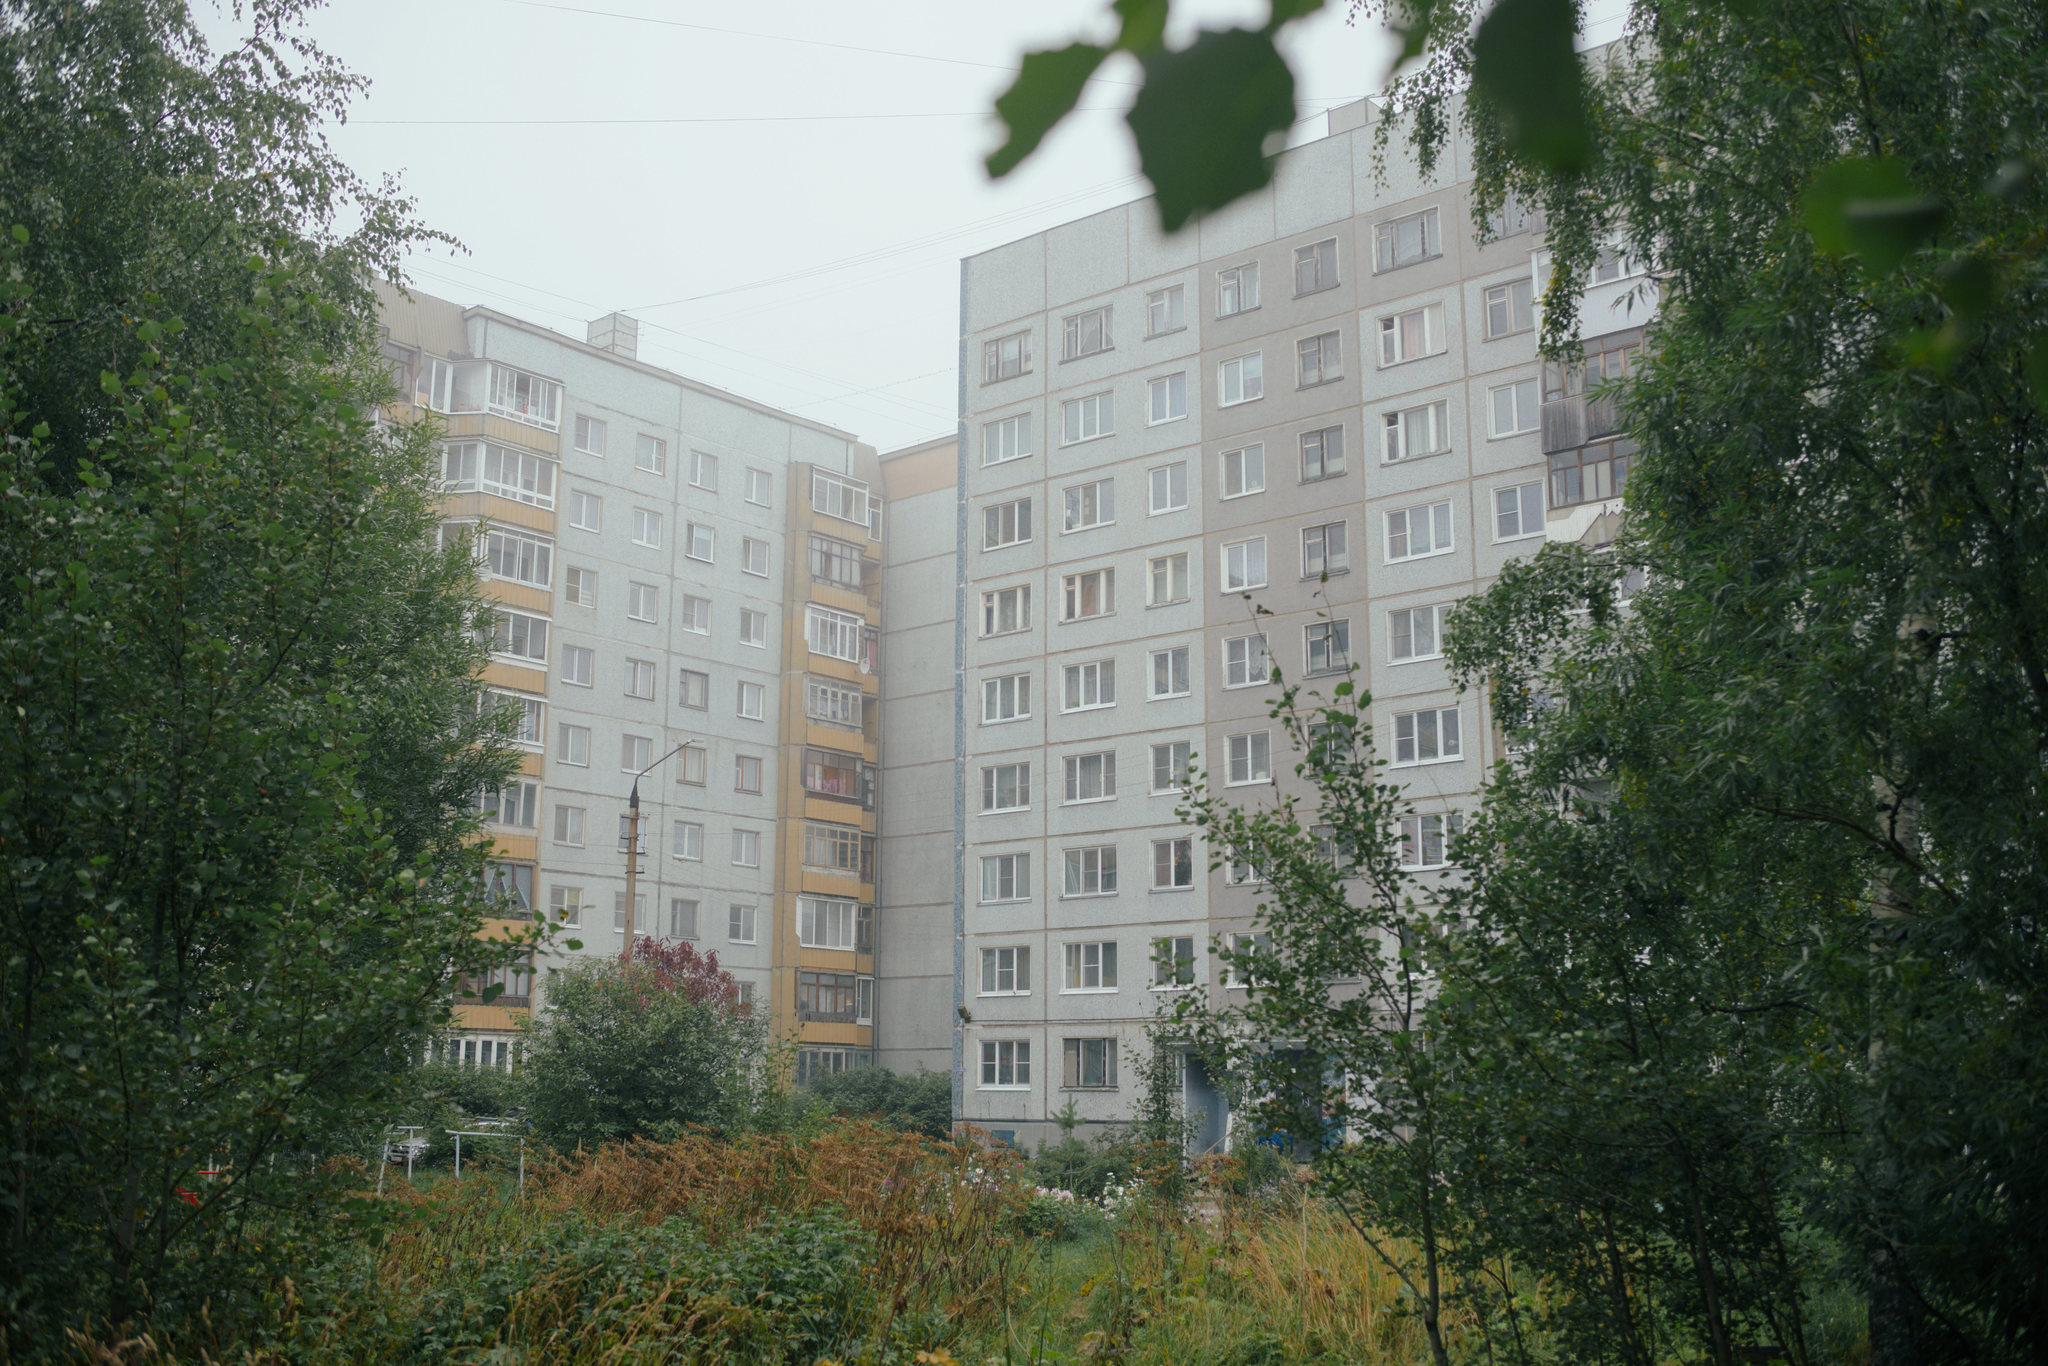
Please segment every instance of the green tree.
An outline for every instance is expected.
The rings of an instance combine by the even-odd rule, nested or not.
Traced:
[[[841,1116],[877,1118],[896,1127],[938,1139],[950,1138],[952,1131],[951,1081],[947,1074],[922,1070],[910,1075],[898,1074],[885,1068],[867,1067],[819,1076],[809,1083],[806,1093]]]

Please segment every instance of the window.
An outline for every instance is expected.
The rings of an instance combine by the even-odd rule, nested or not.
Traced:
[[[511,738],[513,742],[523,747],[538,751],[544,746],[544,702],[541,698],[491,688],[488,692],[489,705],[508,707],[514,711],[516,718],[516,728]]]
[[[560,845],[582,848],[585,844],[587,808],[557,804],[554,809],[553,843]]]
[[[1031,333],[1026,331],[984,342],[984,384],[1029,373],[1032,367]]]
[[[1155,989],[1168,989],[1193,986],[1196,982],[1194,940],[1192,936],[1156,938],[1152,943],[1154,968],[1153,985]]]
[[[584,568],[571,567],[565,569],[564,594],[566,601],[571,605],[589,608],[596,607],[598,575],[596,570]]]
[[[1028,995],[1030,988],[1030,949],[1026,946],[986,948],[981,950],[981,995]]]
[[[533,886],[534,868],[532,864],[491,861],[486,864],[483,881],[485,894],[494,901],[508,902],[523,910],[531,910],[533,906]]]
[[[1108,614],[1114,611],[1114,569],[1103,568],[1064,576],[1062,582],[1063,621],[1072,621]]]
[[[1117,854],[1115,846],[1095,846],[1063,851],[1064,874],[1063,897],[1113,896],[1117,890]]]
[[[987,551],[1027,542],[1032,538],[1031,499],[1027,497],[987,506],[983,510],[983,550]]]
[[[1442,305],[1431,305],[1379,319],[1381,366],[1390,366],[1437,353],[1446,348]]]
[[[1402,410],[1388,412],[1383,415],[1383,460],[1390,463],[1449,451],[1448,401],[1440,401]]]
[[[495,363],[490,365],[489,397],[486,411],[530,425],[553,431],[559,429],[559,406],[562,390],[558,383]]]
[[[631,619],[648,623],[657,622],[658,591],[655,585],[629,582],[628,605],[628,615]]]
[[[672,853],[674,858],[685,861],[701,861],[703,857],[703,843],[704,827],[701,823],[685,821],[675,821],[672,828]]]
[[[1487,288],[1484,293],[1486,339],[1490,339],[1533,330],[1532,282],[1527,279],[1520,279]]]
[[[753,906],[734,904],[729,906],[728,937],[732,943],[753,944],[756,937],[756,914]]]
[[[709,599],[685,594],[680,606],[680,628],[686,631],[699,634],[708,634],[710,630],[711,604]]]
[[[1231,945],[1236,961],[1226,966],[1224,986],[1242,988],[1258,982],[1262,975],[1257,966],[1257,959],[1272,952],[1270,935],[1265,932],[1231,934]],[[1242,881],[1257,881],[1257,872],[1248,865],[1238,865],[1246,870],[1247,875]]]
[[[443,448],[442,475],[445,486],[451,491],[475,490],[546,509],[555,507],[556,461],[489,442],[451,443]]]
[[[1218,317],[1226,317],[1257,308],[1259,304],[1258,266],[1255,261],[1218,272]]]
[[[1227,766],[1227,784],[1233,786],[1270,780],[1270,737],[1266,730],[1229,736],[1226,740]]]
[[[588,767],[589,763],[591,732],[590,727],[563,723],[558,726],[558,738],[556,756],[559,762],[572,766]]]
[[[483,539],[484,563],[488,574],[495,578],[545,588],[552,587],[552,540],[492,527],[486,530]]]
[[[1535,430],[1539,424],[1538,382],[1532,379],[1489,388],[1490,436],[1499,437]]]
[[[601,531],[602,500],[596,495],[578,490],[570,494],[570,524],[575,528],[593,532]]]
[[[655,665],[652,661],[628,659],[626,663],[626,675],[625,692],[627,696],[642,699],[652,699],[655,694]]]
[[[1156,794],[1184,791],[1191,757],[1191,744],[1187,741],[1175,741],[1151,745],[1151,791]]]
[[[1496,239],[1521,234],[1541,225],[1541,212],[1533,209],[1511,194],[1505,197],[1501,208],[1489,216],[1487,223],[1489,235]]]
[[[1386,516],[1386,560],[1391,561],[1428,556],[1449,551],[1452,547],[1451,502],[1445,501],[1428,505],[1388,512]]]
[[[1310,675],[1346,671],[1349,666],[1349,620],[1340,620],[1310,623],[1305,628],[1306,668]]]
[[[1070,991],[1114,990],[1117,985],[1117,944],[1112,941],[1065,944],[1065,972],[1064,989]]]
[[[632,539],[637,544],[653,548],[660,548],[662,533],[662,514],[653,510],[636,507],[633,511]],[[694,538],[695,531],[693,527],[692,532]]]
[[[1192,888],[1194,884],[1193,840],[1184,836],[1154,841],[1152,845],[1153,859],[1152,890],[1180,890]]]
[[[815,511],[869,528],[869,491],[865,483],[819,469],[813,469],[812,502]]]
[[[713,528],[707,524],[691,522],[687,524],[684,552],[687,557],[708,563],[714,561],[715,534]]]
[[[804,829],[803,863],[806,867],[834,874],[853,877],[863,881],[873,881],[875,836],[863,834],[857,827],[819,822],[807,822]]]
[[[633,931],[636,937],[645,937],[648,933],[648,922],[646,918],[646,895],[637,893],[634,898]],[[626,922],[625,897],[623,892],[614,892],[613,897],[614,909],[613,928],[624,933],[627,927]]]
[[[1148,562],[1148,578],[1147,601],[1150,607],[1185,601],[1190,598],[1189,557],[1186,552],[1152,558]]]
[[[1030,628],[1030,585],[1019,585],[1014,587],[987,591],[982,594],[982,612],[981,635],[986,637],[1022,631]]]
[[[1261,398],[1263,393],[1262,353],[1254,353],[1224,361],[1219,367],[1218,407],[1228,407]]]
[[[1027,672],[984,679],[982,683],[982,720],[984,724],[1005,722],[1030,717],[1030,676]]]
[[[1412,870],[1442,867],[1448,863],[1449,844],[1462,831],[1463,813],[1412,815],[1400,819],[1400,863],[1403,868]]]
[[[1340,574],[1348,571],[1348,551],[1346,523],[1340,521],[1302,529],[1301,537],[1303,578],[1318,578],[1325,574]]]
[[[1031,414],[1027,412],[985,424],[983,428],[983,462],[986,467],[1031,455]]]
[[[1340,333],[1333,331],[1297,341],[1297,349],[1300,387],[1304,388],[1336,380],[1342,377],[1341,347]]]
[[[736,829],[732,833],[731,864],[737,867],[758,868],[760,863],[760,836],[759,831]]]
[[[1263,491],[1265,487],[1263,444],[1257,444],[1243,448],[1223,452],[1220,460],[1222,497],[1228,499]]]
[[[743,607],[740,611],[740,643],[747,646],[765,647],[767,632],[767,616],[764,611]]]
[[[1495,489],[1496,540],[1504,540],[1541,534],[1544,530],[1543,485],[1539,482]]]
[[[861,658],[861,639],[864,620],[860,617],[811,604],[806,606],[806,637],[809,650],[813,653],[850,662],[859,662]]]
[[[863,728],[864,694],[858,686],[826,678],[806,679],[806,715],[813,720],[857,730]]]
[[[708,710],[709,675],[705,671],[680,669],[677,701],[680,706],[698,710]]]
[[[759,720],[763,718],[765,701],[765,686],[758,682],[740,681],[737,686],[736,713],[739,718]]]
[[[983,857],[981,861],[982,879],[981,901],[985,903],[1027,900],[1031,894],[1030,879],[1030,857],[1028,853],[1011,853]]]
[[[693,486],[715,492],[718,486],[718,461],[716,457],[707,453],[693,450],[689,457],[689,481]]]
[[[548,637],[550,624],[547,619],[522,613],[501,610],[496,613],[491,643],[492,652],[525,661],[546,664]]]
[[[762,792],[763,765],[760,756],[735,755],[734,788],[736,792],[756,794]]]
[[[1444,621],[1448,608],[1442,604],[1396,610],[1389,613],[1390,661],[1397,662],[1440,657]]]
[[[1225,544],[1222,548],[1222,590],[1227,593],[1264,587],[1267,582],[1266,557],[1266,541],[1263,536]]]
[[[1398,713],[1394,715],[1395,749],[1394,766],[1401,766],[1453,760],[1461,757],[1460,714],[1457,707]]]
[[[1184,418],[1187,413],[1187,377],[1185,371],[1148,380],[1149,424],[1154,425]]]
[[[1438,210],[1433,207],[1417,213],[1379,224],[1375,227],[1375,270],[1384,271],[1412,264],[1441,254]]]
[[[1600,442],[1550,455],[1551,505],[1561,508],[1623,496],[1636,446],[1632,440]]]
[[[673,898],[670,902],[668,937],[672,940],[695,940],[699,934],[699,902],[693,899]]]
[[[1617,248],[1603,245],[1589,274],[1589,283],[1599,285],[1642,273],[1642,267]]]
[[[1154,515],[1186,508],[1188,501],[1187,465],[1184,460],[1151,469],[1148,473],[1149,495],[1149,513]]]
[[[1112,1038],[1085,1038],[1063,1040],[1063,1086],[1075,1089],[1115,1089],[1117,1085],[1116,1062],[1116,1040]]]
[[[1020,810],[1028,809],[1030,802],[1030,765],[1027,761],[987,766],[982,769],[982,798],[981,809],[985,812]]]
[[[555,923],[573,927],[580,925],[580,914],[583,906],[581,888],[571,886],[552,886],[550,890],[550,901],[549,906],[551,918]]]
[[[1064,800],[1067,804],[1112,799],[1116,794],[1116,762],[1114,750],[1064,756]]]
[[[853,591],[861,591],[865,582],[861,546],[814,532],[809,535],[807,550],[809,571],[813,580]],[[760,574],[766,575],[765,542],[763,546]]]
[[[1189,646],[1179,646],[1152,652],[1150,656],[1151,665],[1149,695],[1152,700],[1188,695],[1191,691]]]
[[[1158,336],[1184,327],[1184,286],[1173,285],[1147,294],[1147,312],[1148,336]]]
[[[831,798],[857,801],[863,797],[862,764],[857,755],[816,747],[806,747],[803,756],[802,782],[807,792]]]
[[[1112,706],[1115,701],[1115,664],[1113,660],[1106,659],[1064,666],[1063,672],[1063,711],[1071,711]]]
[[[1063,359],[1069,361],[1111,349],[1113,345],[1111,323],[1111,306],[1105,306],[1066,317],[1063,324]]]
[[[1113,392],[1106,391],[1066,401],[1062,405],[1062,444],[1072,444],[1112,434],[1114,430],[1114,413]]]
[[[562,676],[564,683],[587,687],[592,686],[594,667],[594,652],[587,648],[567,646],[563,650]]]
[[[702,787],[707,783],[708,748],[701,744],[691,744],[683,747],[678,755],[677,783]]]
[[[1031,1080],[1029,1040],[986,1040],[981,1043],[980,1086],[985,1089],[1006,1088],[1028,1088]]]
[[[666,474],[666,441],[643,433],[636,436],[636,448],[635,463],[637,469],[657,474]]]
[[[847,900],[816,897],[799,897],[798,902],[799,944],[804,947],[849,951],[856,948],[857,903]]]
[[[1112,480],[1105,479],[1066,488],[1063,492],[1063,531],[1070,532],[1112,523],[1114,519],[1114,486]]]
[[[1337,242],[1335,238],[1330,238],[1295,249],[1295,292],[1298,296],[1333,287],[1338,283],[1336,258]]]
[[[622,771],[636,774],[642,772],[650,766],[653,758],[651,738],[627,734],[622,736],[621,757]]]
[[[585,415],[578,415],[574,424],[574,446],[577,451],[602,457],[606,452],[607,425],[603,420]]]
[[[1301,457],[1301,477],[1304,483],[1345,474],[1344,430],[1341,425],[1303,432],[1300,437]]]
[[[1273,671],[1263,633],[1224,639],[1225,688],[1261,685],[1270,682]]]
[[[746,502],[763,507],[772,506],[773,477],[771,472],[750,467],[745,470],[744,496]]]
[[[769,574],[769,543],[762,539],[743,537],[741,569],[743,573],[766,578]]]

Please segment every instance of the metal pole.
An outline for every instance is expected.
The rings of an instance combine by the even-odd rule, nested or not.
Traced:
[[[385,1177],[385,1171],[389,1164],[389,1140],[387,1134],[384,1139],[380,1150],[379,1171],[376,1192],[377,1196],[381,1198]]]
[[[638,832],[640,820],[640,802],[637,775],[629,799],[629,825],[626,843],[627,864],[624,909],[625,938],[623,956],[630,961],[633,952],[634,944],[638,865]]]
[[[460,1154],[461,1136],[458,1132],[452,1135],[454,1139],[454,1176],[459,1182],[461,1175],[461,1159]]]
[[[525,1178],[524,1163],[526,1143],[523,1135],[520,1140],[519,1157],[519,1173],[518,1180],[520,1193],[523,1195],[524,1182]]]

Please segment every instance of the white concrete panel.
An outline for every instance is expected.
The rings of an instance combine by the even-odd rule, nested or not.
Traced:
[[[1300,146],[1287,154],[1274,184],[1276,235],[1285,236],[1342,221],[1353,214],[1352,161],[1343,139],[1325,139]]]
[[[1054,312],[1072,303],[1126,284],[1129,280],[1127,222],[1129,206],[1120,206],[1050,230],[1045,235],[1045,309]]]
[[[1045,237],[1036,235],[967,258],[967,330],[972,333],[1026,317],[1045,308]]]
[[[1202,260],[1209,261],[1246,252],[1252,248],[1269,242],[1276,236],[1273,192],[1270,185],[1203,219],[1199,222]]]

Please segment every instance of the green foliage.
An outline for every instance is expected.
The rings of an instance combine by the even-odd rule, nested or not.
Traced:
[[[1139,153],[1141,170],[1153,187],[1162,230],[1173,233],[1191,219],[1218,208],[1270,181],[1273,170],[1267,144],[1290,129],[1295,119],[1294,78],[1269,32],[1249,29],[1204,30],[1185,50],[1154,49],[1143,55],[1144,83],[1127,116]]]
[[[921,1070],[913,1075],[901,1075],[884,1068],[870,1067],[823,1075],[810,1082],[806,1093],[842,1117],[874,1117],[897,1128],[940,1140],[952,1135],[952,1081],[946,1074]]]

